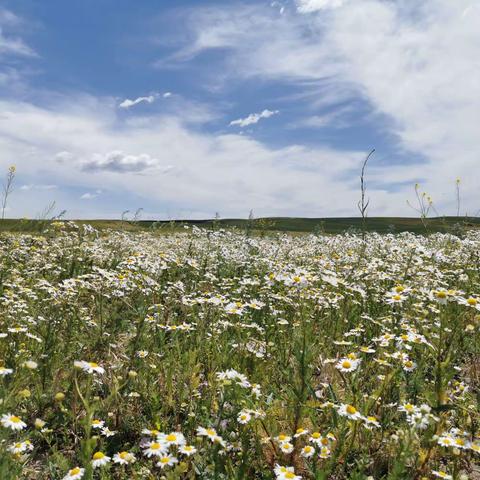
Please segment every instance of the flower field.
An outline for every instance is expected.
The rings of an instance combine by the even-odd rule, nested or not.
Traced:
[[[0,479],[213,479],[369,479],[476,479],[480,462],[480,232],[471,231],[460,237],[439,233],[428,236],[368,234],[364,240],[357,235],[250,236],[236,231],[190,229],[172,234],[103,232],[69,222],[58,222],[42,235],[1,234],[0,243]]]

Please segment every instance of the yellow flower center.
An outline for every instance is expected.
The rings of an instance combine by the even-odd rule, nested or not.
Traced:
[[[291,472],[287,472],[285,475],[285,478],[290,479],[291,479],[295,478],[295,474]]]
[[[398,301],[400,301],[401,300],[401,296],[399,295],[394,295],[393,298],[393,300]]]
[[[119,453],[119,457],[122,459],[126,459],[129,455],[129,453],[125,451],[123,451]]]
[[[10,419],[11,422],[14,423],[18,423],[22,420],[17,416],[11,416]]]
[[[161,448],[161,445],[158,443],[152,443],[150,447],[151,450],[157,450]]]
[[[475,298],[469,297],[471,298],[467,299],[467,303],[472,306],[478,305],[476,304],[478,303],[477,300]]]
[[[172,442],[176,441],[177,438],[175,434],[170,434],[165,437],[168,442]]]
[[[342,367],[346,369],[351,368],[352,365],[350,361],[346,360],[342,362]]]
[[[89,362],[89,366],[92,368],[97,368],[99,365],[97,363],[93,362]]]
[[[446,292],[442,291],[437,291],[439,292],[435,292],[437,293],[435,294],[437,298],[442,299],[446,298],[447,296]]]
[[[278,440],[281,441],[285,440],[288,437],[284,434],[280,434],[279,436],[278,434]]]
[[[93,455],[93,459],[95,460],[99,460],[104,458],[105,456],[105,454],[101,452],[97,452]]]
[[[167,457],[162,457],[160,460],[161,463],[166,464],[169,462],[169,458]]]
[[[208,435],[212,436],[216,435],[216,434],[215,430],[211,429],[207,429],[206,432]]]
[[[321,436],[319,432],[313,432],[312,434],[312,438],[317,439],[321,437],[319,436]]]
[[[357,409],[353,406],[351,405],[347,405],[346,410],[347,413],[351,415],[353,415],[357,413]]]
[[[78,467],[76,467],[74,468],[69,471],[69,475],[71,475],[71,476],[79,474],[81,471],[82,470]]]
[[[405,287],[401,285],[397,285],[399,286],[395,287],[395,291],[398,293],[402,293],[405,289]]]

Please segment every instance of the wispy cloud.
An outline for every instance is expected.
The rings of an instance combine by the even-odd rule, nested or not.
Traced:
[[[20,187],[20,190],[24,191],[37,190],[54,190],[58,188],[58,185],[50,184],[25,184]]]
[[[311,13],[317,11],[335,8],[341,7],[348,0],[297,0],[297,7],[299,12],[304,13]]]
[[[29,56],[31,57],[36,56],[36,52],[31,47],[27,45],[23,39],[18,36],[21,27],[23,22],[22,19],[9,10],[0,7],[0,57],[8,55]]]
[[[151,94],[153,95],[139,97],[135,99],[125,99],[119,104],[119,108],[127,109],[132,107],[141,103],[147,103],[151,104],[161,97],[164,98],[168,98],[172,96],[172,92],[166,92],[161,95],[159,93]]]
[[[156,95],[145,96],[143,97],[139,97],[133,100],[129,99],[126,99],[119,104],[119,108],[129,108],[133,106],[137,105],[141,103],[153,103],[158,97],[157,93]]]
[[[102,192],[101,190],[97,190],[94,192],[87,192],[81,195],[80,198],[82,200],[92,200],[96,198],[103,193]]]
[[[266,109],[259,113],[253,113],[244,118],[239,119],[231,121],[229,125],[232,126],[246,127],[247,126],[258,123],[261,119],[268,118],[279,113],[278,110],[273,111]]]

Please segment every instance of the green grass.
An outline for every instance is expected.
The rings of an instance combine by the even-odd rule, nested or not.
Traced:
[[[103,230],[107,229],[132,231],[141,230],[160,230],[174,231],[185,225],[207,228],[226,228],[249,229],[267,231],[302,232],[307,233],[318,232],[330,234],[336,234],[351,231],[358,231],[362,229],[362,219],[357,217],[315,218],[285,217],[266,217],[251,221],[244,219],[223,219],[216,221],[210,219],[200,220],[185,220],[157,221],[143,220],[136,222],[113,220],[80,220],[75,222],[79,224],[89,224],[98,229]],[[367,219],[366,228],[368,232],[389,233],[397,233],[409,231],[415,233],[450,232],[466,228],[480,228],[480,217],[451,217],[433,217],[422,222],[421,218],[402,217],[372,217]],[[0,221],[0,231],[15,232],[39,232],[45,229],[49,222],[44,220],[30,220],[6,219]]]

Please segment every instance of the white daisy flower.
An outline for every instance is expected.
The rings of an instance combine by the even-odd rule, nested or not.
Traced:
[[[97,468],[105,465],[110,462],[111,458],[100,451],[98,451],[93,455],[92,460],[92,464],[93,468]]]
[[[123,465],[133,463],[137,460],[136,459],[135,455],[131,453],[126,451],[124,451],[114,454],[113,458],[113,462],[116,463]]]
[[[13,430],[20,430],[24,429],[28,425],[22,421],[20,417],[13,415],[9,414],[5,414],[1,416],[0,422],[3,427],[12,429]]]
[[[160,457],[156,465],[161,468],[163,469],[167,466],[172,466],[177,463],[178,463],[178,459],[170,454],[168,454]]]
[[[164,454],[168,449],[168,448],[166,444],[154,441],[155,442],[150,442],[147,444],[147,448],[145,449],[143,453],[148,457],[156,456],[160,456]]]
[[[76,467],[68,471],[67,475],[63,476],[63,480],[78,480],[82,478],[83,478],[85,472],[85,468]]]

